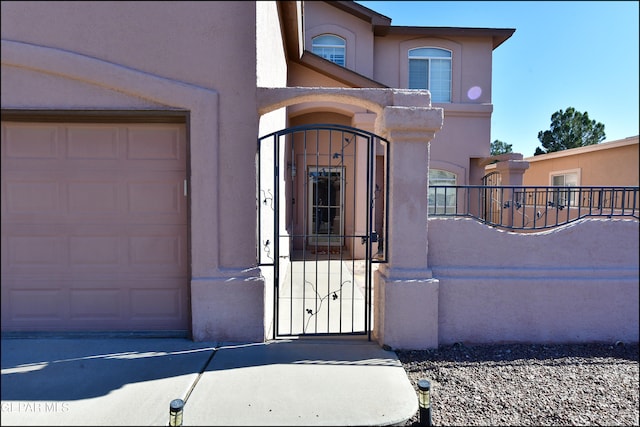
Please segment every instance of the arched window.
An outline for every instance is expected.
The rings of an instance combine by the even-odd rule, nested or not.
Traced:
[[[429,214],[456,214],[456,193],[455,189],[442,188],[442,186],[456,186],[456,176],[454,173],[443,170],[435,169],[429,169],[429,189],[428,196]]]
[[[409,66],[409,89],[427,89],[431,92],[432,102],[451,102],[452,61],[452,53],[448,50],[437,48],[422,47],[409,50],[408,54]]]
[[[345,59],[346,41],[342,38],[335,35],[327,34],[317,36],[312,39],[312,52],[315,54],[344,67],[345,65]]]

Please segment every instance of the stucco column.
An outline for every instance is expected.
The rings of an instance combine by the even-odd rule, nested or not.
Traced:
[[[529,162],[524,160],[510,159],[511,160],[499,161],[495,166],[495,170],[499,172],[502,186],[521,186],[523,183],[523,176],[525,172],[529,167]],[[502,220],[503,225],[508,226],[512,226],[520,219],[522,219],[522,214],[518,213],[519,207],[515,188],[506,188],[502,196],[502,203],[503,207]]]
[[[443,109],[411,105],[416,99],[403,97],[402,102],[411,106],[391,106],[385,108],[377,124],[377,133],[386,137],[390,143],[389,166],[389,216],[387,249],[389,263],[381,265],[374,277],[374,295],[375,303],[374,336],[381,345],[388,345],[394,348],[417,349],[435,348],[438,344],[438,280],[432,277],[427,258],[428,175],[430,142],[443,125]]]
[[[500,173],[501,181],[501,185],[514,186],[521,186],[523,183],[523,176],[525,172],[529,167],[529,162],[524,160],[520,160],[510,159],[512,160],[500,161],[495,164],[495,170]]]

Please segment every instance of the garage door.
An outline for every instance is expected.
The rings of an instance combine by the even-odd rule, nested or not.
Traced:
[[[187,248],[186,141],[184,124],[34,123],[2,121],[2,249],[2,331],[184,331],[189,329],[188,254]]]

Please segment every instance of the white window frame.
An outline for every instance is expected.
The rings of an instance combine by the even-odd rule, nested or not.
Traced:
[[[312,52],[321,57],[343,67],[346,67],[346,56],[347,52],[346,45],[346,39],[335,34],[325,33],[312,37]],[[323,37],[329,37],[333,38],[337,41],[341,41],[342,42],[333,44],[329,43],[317,43],[316,40]],[[341,62],[335,59],[339,57],[341,56],[342,60]],[[341,49],[341,55],[339,54]]]
[[[432,46],[423,46],[409,49],[407,57],[408,89],[428,89],[431,93],[432,102],[439,103],[452,103],[453,60],[453,50]],[[436,90],[434,82],[436,78],[432,73],[434,61],[444,61],[448,63],[448,84],[445,96],[440,93],[445,91]],[[425,61],[427,66],[426,87],[411,87],[411,61]],[[422,54],[418,52],[425,49],[430,49],[447,53],[449,57],[441,56],[432,56],[428,54]]]
[[[444,203],[439,203],[435,204],[436,200],[445,198],[445,189],[440,188],[438,189],[432,188],[432,185],[441,185],[453,186],[457,185],[457,174],[443,169],[439,169],[431,168],[429,171],[429,176],[428,180],[429,184],[428,199],[428,214],[455,214],[456,212],[457,195],[455,190],[447,191]],[[445,175],[447,177],[435,179],[432,175],[435,171]]]
[[[580,186],[581,178],[581,171],[579,167],[575,169],[563,170],[550,172],[549,177],[549,185],[555,187],[571,187]],[[571,206],[578,206],[578,191],[565,190],[567,191],[563,191],[553,192],[551,197],[553,203],[557,206],[566,206],[570,202]],[[562,178],[562,184],[556,184],[556,178]]]

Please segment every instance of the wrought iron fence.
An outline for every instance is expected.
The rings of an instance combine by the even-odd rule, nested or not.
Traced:
[[[604,187],[581,186],[571,187],[545,186],[429,186],[429,216],[444,216],[473,217],[486,224],[500,228],[518,230],[538,230],[552,228],[587,217],[629,217],[640,219],[638,192],[639,187],[614,186]]]

